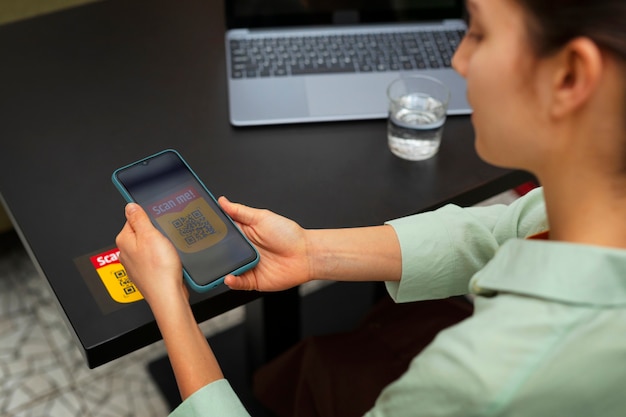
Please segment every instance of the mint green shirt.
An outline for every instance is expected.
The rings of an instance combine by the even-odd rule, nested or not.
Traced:
[[[537,189],[508,206],[502,205],[462,209],[451,204],[436,211],[391,221],[400,241],[402,253],[403,273],[400,283],[387,283],[388,291],[397,303],[475,293],[475,311],[471,318],[441,332],[429,346],[413,360],[406,373],[382,392],[368,417],[435,416],[626,416],[626,251],[592,246],[525,239],[548,228],[541,189]],[[185,401],[171,416],[243,416],[247,414],[225,380],[206,386]]]

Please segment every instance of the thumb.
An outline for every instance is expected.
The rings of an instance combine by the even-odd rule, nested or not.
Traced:
[[[223,210],[235,221],[243,225],[251,225],[255,222],[256,214],[257,210],[238,203],[233,203],[229,201],[226,197],[221,196],[218,201]]]
[[[127,221],[130,226],[135,233],[140,233],[145,232],[151,230],[153,226],[148,217],[146,213],[141,206],[135,203],[128,203],[125,208],[125,213]]]
[[[249,274],[244,274],[237,276],[231,274],[226,276],[224,282],[230,289],[235,290],[239,290],[250,291],[258,289],[255,281],[251,278]]]

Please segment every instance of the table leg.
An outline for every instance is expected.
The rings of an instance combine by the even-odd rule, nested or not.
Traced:
[[[273,293],[265,293],[262,298],[246,305],[246,318],[245,323],[251,369],[256,369],[265,363],[274,358],[298,342],[301,336],[301,302],[298,288],[293,288],[289,290]]]

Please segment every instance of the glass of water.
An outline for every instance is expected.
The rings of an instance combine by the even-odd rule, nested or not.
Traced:
[[[441,140],[448,105],[450,98],[450,92],[446,85],[433,77],[418,75],[408,75],[395,80],[389,86],[387,92],[389,101],[388,134],[388,144],[392,153],[401,158],[413,161],[422,160],[432,157],[437,153]]]

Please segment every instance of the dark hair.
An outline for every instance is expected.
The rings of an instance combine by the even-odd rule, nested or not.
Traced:
[[[533,47],[540,56],[545,56],[555,51],[574,38],[582,36],[591,39],[601,48],[611,52],[626,62],[626,0],[516,0],[529,14],[529,33]]]

